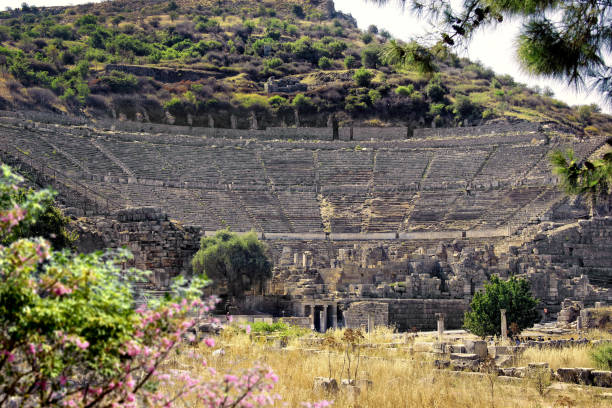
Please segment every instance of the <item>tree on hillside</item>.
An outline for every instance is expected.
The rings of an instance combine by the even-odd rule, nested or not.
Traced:
[[[493,275],[483,291],[478,291],[474,296],[470,305],[470,310],[464,314],[464,327],[472,333],[482,337],[501,334],[501,318],[500,309],[506,309],[507,325],[515,324],[519,331],[532,326],[537,322],[539,316],[536,307],[539,301],[532,296],[529,282],[524,279],[519,279],[512,277],[505,282],[495,275]]]
[[[202,237],[200,244],[200,249],[193,258],[192,263],[195,273],[204,273],[211,279],[219,283],[226,283],[230,296],[241,296],[256,283],[262,284],[272,276],[272,265],[266,254],[266,247],[257,237],[254,231],[243,235],[239,235],[228,230],[221,230],[211,237]]]
[[[524,20],[521,32],[517,39],[519,63],[529,72],[538,75],[565,80],[570,84],[580,87],[586,85],[602,93],[607,100],[612,102],[612,67],[608,65],[604,59],[604,53],[609,52],[612,38],[612,2],[597,0],[568,0],[562,1],[540,0],[529,1],[509,0],[463,0],[461,6],[453,8],[451,0],[410,0],[412,11],[418,15],[426,17],[439,30],[438,37],[442,43],[452,46],[470,39],[474,32],[481,26],[493,25],[503,21],[507,17],[520,17]],[[382,5],[395,1],[405,6],[408,0],[369,0]]]
[[[573,151],[569,149],[565,152],[558,150],[552,152],[550,160],[553,168],[553,172],[559,176],[559,184],[566,194],[571,195],[581,195],[586,196],[589,200],[590,217],[596,216],[597,211],[596,207],[598,198],[606,196],[610,193],[612,178],[612,152],[605,153],[602,158],[592,161],[586,160],[581,162],[576,159]],[[612,139],[608,139],[607,143],[612,146]]]

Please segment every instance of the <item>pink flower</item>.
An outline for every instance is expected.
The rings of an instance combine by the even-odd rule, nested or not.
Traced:
[[[36,346],[34,344],[30,343],[28,346],[28,350],[30,353],[31,354],[36,354]]]
[[[215,346],[215,340],[212,338],[206,338],[204,341],[204,342],[207,346],[212,348],[213,347]]]
[[[250,325],[246,325],[245,328],[245,330],[246,334],[250,334],[251,332],[251,327]]]
[[[229,375],[229,374],[224,376],[224,381],[230,383],[234,383],[238,381],[238,377],[237,377],[233,375]]]
[[[80,341],[80,339],[76,338],[75,341],[75,345],[79,348],[83,350],[87,349],[89,346],[89,342],[87,341]]]
[[[63,296],[63,295],[72,293],[72,289],[67,287],[60,283],[57,283],[53,286],[52,291],[53,293],[58,296]]]

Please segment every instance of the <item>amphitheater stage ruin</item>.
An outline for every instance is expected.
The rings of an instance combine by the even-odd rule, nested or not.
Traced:
[[[146,291],[164,291],[173,276],[190,273],[190,261],[202,236],[226,228],[239,232],[253,230],[268,244],[274,264],[274,277],[263,287],[254,288],[244,299],[226,306],[233,312],[267,313],[321,330],[336,326],[359,327],[371,324],[395,325],[399,330],[436,328],[436,314],[444,314],[447,328],[459,327],[472,295],[486,283],[491,274],[523,276],[530,280],[541,307],[557,313],[566,299],[592,306],[595,302],[612,303],[612,220],[609,200],[599,202],[598,216],[588,220],[588,209],[582,199],[568,198],[558,190],[547,159],[554,149],[572,148],[581,160],[605,150],[605,137],[582,140],[550,124],[501,124],[456,129],[340,128],[336,141],[330,128],[279,128],[260,130],[197,128],[114,121],[98,121],[32,112],[0,112],[0,153],[3,161],[41,185],[55,188],[66,213],[78,219],[81,250],[126,246],[135,254],[129,265],[153,271]]]

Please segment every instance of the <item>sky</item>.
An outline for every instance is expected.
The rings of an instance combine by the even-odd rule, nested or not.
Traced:
[[[512,76],[518,81],[526,84],[531,87],[538,86],[543,87],[548,86],[554,91],[555,97],[571,105],[597,103],[605,112],[612,113],[612,107],[606,105],[597,93],[589,93],[585,91],[577,91],[561,82],[533,77],[523,72],[516,61],[515,56],[514,40],[520,30],[520,21],[514,20],[505,22],[496,26],[479,31],[472,40],[467,50],[455,50],[462,56],[481,62],[484,66],[492,68],[498,74],[508,74]],[[359,27],[365,30],[369,25],[373,24],[388,31],[396,38],[407,41],[413,38],[426,33],[429,28],[427,23],[410,15],[408,11],[404,12],[393,3],[384,7],[379,7],[364,0],[334,0],[336,10],[352,15],[357,21]],[[92,2],[89,0],[26,0],[29,5],[46,6],[73,5]],[[0,0],[1,7],[19,7],[24,0]]]

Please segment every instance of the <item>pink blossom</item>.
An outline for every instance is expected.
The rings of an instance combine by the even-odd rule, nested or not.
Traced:
[[[9,352],[5,351],[5,355],[7,356],[7,362],[10,363],[14,362],[15,358],[14,354],[13,354]]]
[[[212,338],[206,338],[204,341],[204,342],[207,346],[212,348],[213,347],[215,346],[215,340]]]
[[[76,338],[75,341],[75,345],[79,348],[83,350],[87,349],[89,346],[90,345],[88,341],[81,341],[80,339]]]
[[[237,376],[227,374],[227,375],[224,376],[224,381],[230,383],[236,383],[238,381],[238,377],[235,377]]]
[[[58,282],[53,286],[52,291],[55,295],[59,296],[63,296],[63,295],[72,293],[72,289],[67,287],[62,284]]]

